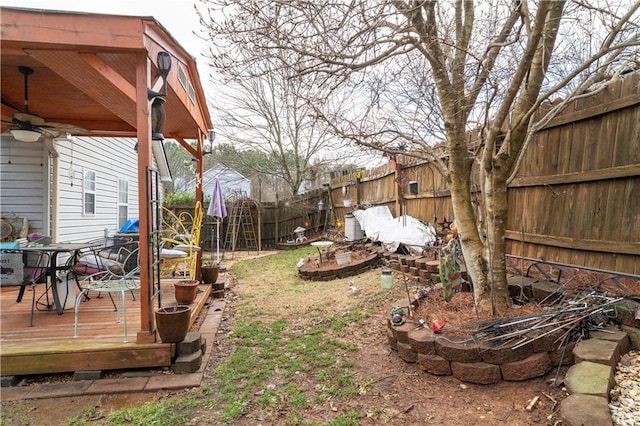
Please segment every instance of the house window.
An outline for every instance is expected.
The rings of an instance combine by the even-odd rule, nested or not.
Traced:
[[[92,171],[84,171],[83,178],[83,213],[87,215],[94,215],[96,212],[96,195],[95,191],[96,187],[96,173]]]
[[[125,224],[128,219],[128,181],[120,178],[119,182],[118,195],[118,228],[121,228]]]

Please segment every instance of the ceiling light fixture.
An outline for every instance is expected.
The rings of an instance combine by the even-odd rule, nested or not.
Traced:
[[[30,130],[18,129],[14,129],[9,131],[17,141],[24,142],[35,142],[39,140],[41,133],[36,131]]]

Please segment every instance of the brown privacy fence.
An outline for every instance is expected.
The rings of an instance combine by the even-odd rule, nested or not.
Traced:
[[[526,150],[516,177],[508,188],[509,217],[507,224],[508,253],[516,255],[636,274],[640,274],[640,72],[635,72],[607,85],[604,90],[577,101],[538,133],[534,142]]]
[[[635,72],[607,85],[605,89],[575,102],[539,132],[524,153],[517,175],[508,188],[509,214],[506,233],[508,254],[512,255],[640,275],[640,72]],[[405,213],[424,222],[439,223],[452,219],[451,199],[447,183],[429,164],[425,162],[394,167],[393,163],[363,172],[359,180],[355,174],[332,180],[330,195],[337,220],[353,209],[344,205],[345,198],[360,206],[387,205],[395,216]],[[476,193],[477,206],[481,201],[480,193]]]
[[[516,176],[508,188],[507,251],[510,255],[640,275],[640,72],[635,72],[574,103],[538,133],[524,153]],[[293,230],[299,226],[308,227],[310,233],[343,224],[345,216],[355,208],[386,205],[394,216],[404,213],[434,225],[454,219],[448,183],[436,170],[426,162],[409,163],[401,158],[398,164],[391,162],[382,166],[335,178],[328,187],[283,201],[261,205],[262,231],[262,248],[269,248],[294,239]],[[211,235],[212,219],[205,216],[204,241]],[[480,206],[481,196],[475,192],[476,206]],[[224,238],[227,224],[226,220],[220,233]]]
[[[328,193],[326,189],[317,189],[284,201],[258,204],[252,205],[251,217],[256,237],[260,225],[261,247],[266,249],[275,248],[278,243],[284,243],[295,239],[294,231],[298,226],[307,228],[306,236],[310,237],[314,234],[323,232],[329,225]],[[215,219],[206,215],[207,203],[204,207],[205,212],[201,237],[204,248],[208,250],[216,248],[216,224]],[[222,221],[220,228],[220,248],[224,249],[225,238],[229,235],[229,217]],[[166,206],[178,214],[182,211],[194,212],[192,203]],[[237,248],[241,250],[245,249],[245,242],[242,236],[242,228],[237,240]],[[228,215],[232,212],[232,200],[225,200]],[[255,210],[259,204],[260,212],[259,216]],[[261,220],[258,224],[258,216]]]

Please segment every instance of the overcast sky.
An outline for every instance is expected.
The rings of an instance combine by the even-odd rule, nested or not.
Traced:
[[[202,33],[194,7],[195,1],[191,0],[104,0],[100,1],[86,0],[81,1],[75,0],[0,0],[1,6],[41,9],[75,11],[83,12],[141,16],[152,16],[172,35],[189,54],[196,58],[201,81],[208,98],[213,97],[213,90],[209,83],[209,71],[205,65],[205,60],[201,55],[205,50],[205,43],[193,33]]]

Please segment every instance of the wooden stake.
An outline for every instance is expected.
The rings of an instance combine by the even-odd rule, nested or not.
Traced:
[[[413,319],[414,319],[412,307],[412,302],[407,282],[404,271],[402,271],[402,275],[408,299],[408,307],[409,317]]]

